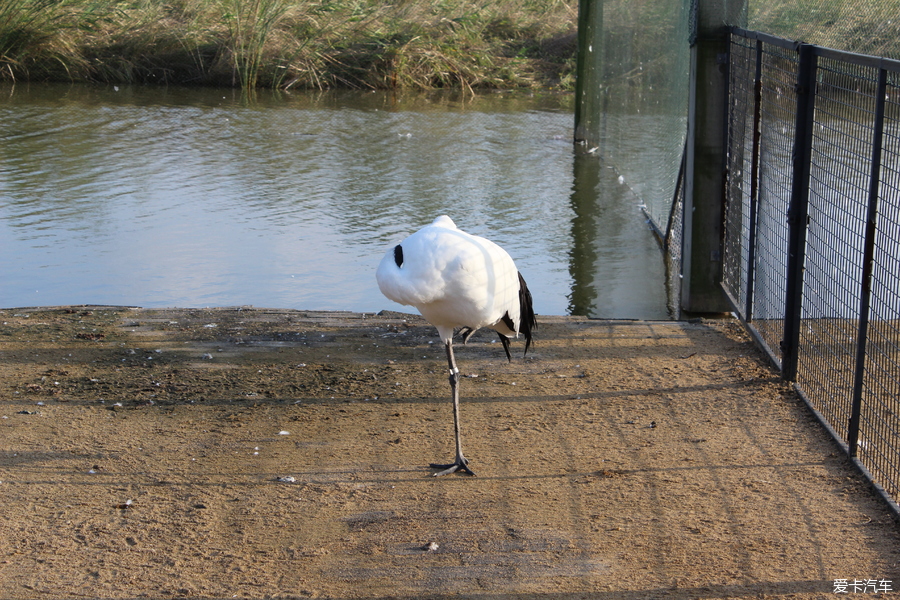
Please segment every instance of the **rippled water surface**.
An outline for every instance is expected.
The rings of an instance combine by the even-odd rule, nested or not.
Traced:
[[[0,307],[94,303],[151,307],[255,305],[265,307],[366,311],[407,310],[381,296],[373,273],[386,248],[439,215],[448,213],[461,229],[493,239],[509,251],[531,287],[540,314],[586,313],[596,317],[669,318],[662,258],[638,208],[639,201],[598,158],[573,151],[571,97],[488,96],[470,99],[448,96],[398,96],[380,93],[325,93],[263,94],[250,100],[231,90],[19,86],[0,88]]]

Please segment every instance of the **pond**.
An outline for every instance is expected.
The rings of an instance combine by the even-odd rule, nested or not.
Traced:
[[[0,307],[102,304],[153,307],[253,306],[318,310],[407,310],[380,295],[373,273],[387,248],[443,213],[452,217],[461,229],[490,238],[508,250],[531,288],[538,314],[579,314],[602,318],[672,319],[663,257],[629,184],[597,156],[573,148],[571,95],[491,94],[480,96],[370,92],[261,92],[250,99],[234,90],[103,86],[5,85],[0,94]]]

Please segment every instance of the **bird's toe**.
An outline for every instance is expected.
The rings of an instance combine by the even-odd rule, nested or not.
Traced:
[[[439,472],[433,474],[434,477],[437,477],[457,472],[461,472],[475,477],[475,473],[468,467],[468,460],[461,456],[457,461],[451,464],[437,464],[433,463],[428,466],[434,469],[439,469]]]

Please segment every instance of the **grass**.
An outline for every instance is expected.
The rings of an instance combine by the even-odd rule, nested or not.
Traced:
[[[74,53],[74,38],[71,34],[81,23],[88,24],[92,18],[92,6],[88,3],[75,4],[67,0],[0,0],[0,66],[3,76],[13,77],[29,74],[29,67],[34,63],[32,53],[38,48],[41,62],[53,64],[57,68],[66,68],[65,54]]]
[[[0,78],[19,80],[67,80],[118,83],[149,82],[283,88],[463,88],[543,88],[572,89],[574,81],[577,0],[282,0],[0,0]]]
[[[0,0],[0,79],[187,84],[282,88],[433,88],[488,89],[537,88],[573,89],[578,0],[217,0]],[[900,0],[774,0],[750,3],[749,27],[836,48],[900,58]],[[607,4],[609,23],[615,21],[618,6],[627,15],[653,13],[655,0],[616,0]],[[623,36],[638,28],[665,28],[666,14],[616,29]]]
[[[767,2],[752,2],[749,17],[749,27],[787,38],[848,51],[900,59],[900,0],[780,0]]]

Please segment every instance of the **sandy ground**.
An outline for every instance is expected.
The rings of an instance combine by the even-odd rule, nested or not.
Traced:
[[[432,477],[428,462],[453,459],[452,417],[443,351],[431,327],[409,314],[368,315],[252,309],[152,310],[100,307],[0,310],[0,599],[42,598],[593,598],[831,598],[835,579],[879,581],[878,594],[900,586],[898,530],[894,520],[788,387],[781,383],[734,321],[640,322],[541,317],[533,351],[508,363],[491,332],[481,332],[456,353],[462,372],[463,444],[476,476]]]

